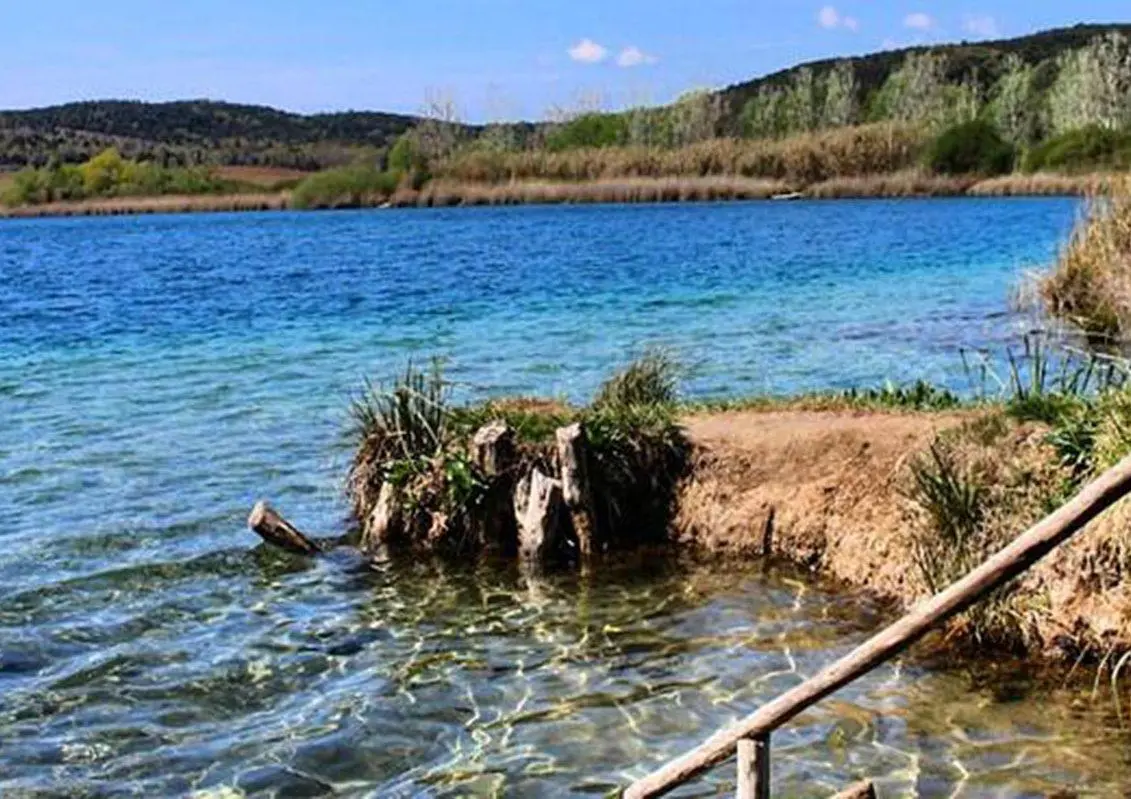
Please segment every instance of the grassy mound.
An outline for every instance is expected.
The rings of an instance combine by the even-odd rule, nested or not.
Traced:
[[[655,353],[634,362],[604,383],[590,407],[576,408],[561,403],[533,400],[492,401],[468,406],[454,405],[439,367],[425,372],[410,366],[387,392],[369,385],[352,406],[353,434],[357,447],[348,482],[348,491],[363,533],[373,525],[383,486],[395,490],[403,518],[398,526],[398,543],[429,549],[470,553],[484,547],[481,530],[503,506],[491,499],[535,466],[553,475],[557,458],[555,434],[559,428],[580,422],[588,441],[588,468],[598,540],[605,551],[664,539],[678,481],[686,470],[690,450],[676,417],[676,384],[674,363]],[[492,474],[475,458],[474,441],[477,432],[494,422],[504,422],[513,434],[514,452],[504,473]],[[513,552],[515,541],[507,540],[501,549]]]

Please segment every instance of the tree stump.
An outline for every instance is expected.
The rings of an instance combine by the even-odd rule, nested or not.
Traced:
[[[317,554],[322,550],[319,546],[291,524],[265,502],[260,500],[254,507],[248,519],[248,526],[266,542],[292,553],[309,556]]]
[[[547,561],[563,547],[562,522],[563,507],[562,488],[560,481],[548,477],[535,466],[529,474],[517,483],[514,496],[514,511],[517,528],[519,553],[525,561]]]
[[[396,489],[392,484],[386,481],[382,484],[377,501],[363,526],[360,544],[360,549],[369,554],[374,554],[380,551],[390,540],[402,534],[404,530],[404,519]]]
[[[476,465],[485,477],[497,477],[507,472],[513,461],[515,450],[515,433],[505,421],[498,420],[489,423],[476,432],[472,440],[473,458]]]
[[[589,465],[587,439],[584,429],[579,422],[556,430],[556,441],[560,467],[563,499],[568,510],[577,540],[579,553],[583,559],[589,558],[595,550],[596,527],[589,476]]]
[[[515,514],[513,510],[513,497],[515,482],[513,473],[516,454],[515,431],[502,421],[493,421],[476,432],[472,442],[472,460],[487,482],[485,495],[474,520],[474,532],[480,550],[513,555],[516,548],[517,535]]]

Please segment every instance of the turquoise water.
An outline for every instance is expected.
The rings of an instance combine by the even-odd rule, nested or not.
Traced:
[[[843,651],[876,621],[870,610],[791,575],[765,574],[754,565],[721,573],[674,563],[584,583],[569,574],[534,578],[492,565],[388,564],[375,572],[343,551],[314,564],[258,549],[243,524],[253,500],[266,495],[309,530],[337,534],[348,523],[340,489],[348,453],[341,436],[346,402],[364,375],[389,376],[411,357],[444,356],[463,396],[525,392],[584,399],[611,368],[648,344],[670,347],[688,364],[687,394],[718,396],[847,386],[923,377],[964,389],[959,347],[999,347],[1024,329],[1006,300],[1021,271],[1047,263],[1073,223],[1077,206],[1065,199],[538,208],[142,217],[4,222],[0,231],[0,795],[60,796],[181,795],[229,787],[256,796],[561,795],[597,793],[683,749]],[[1105,713],[1055,701],[1038,713],[1023,696],[1002,702],[991,687],[912,667],[880,673],[786,735],[777,773],[783,785],[833,787],[863,771],[924,795],[1033,795],[1083,779],[1119,791],[1126,740],[1113,733]],[[949,702],[959,687],[972,704]]]

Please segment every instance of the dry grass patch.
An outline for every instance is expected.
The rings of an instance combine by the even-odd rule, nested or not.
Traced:
[[[309,176],[310,172],[289,168],[262,166],[219,166],[214,171],[217,177],[239,183],[273,189],[281,185],[293,185]]]
[[[972,177],[935,175],[912,169],[890,174],[873,174],[832,178],[810,186],[805,191],[807,196],[823,199],[858,198],[948,197],[965,195],[976,179]]]
[[[1042,279],[1039,289],[1046,308],[1052,315],[1077,327],[1095,339],[1111,343],[1124,343],[1131,331],[1131,177],[1112,184],[1110,193],[1092,195],[1087,216],[1081,221],[1052,271]]]

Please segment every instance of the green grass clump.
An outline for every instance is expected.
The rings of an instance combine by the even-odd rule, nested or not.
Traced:
[[[678,369],[676,362],[667,354],[659,351],[652,351],[645,354],[611,377],[601,386],[593,402],[593,408],[625,408],[635,406],[672,406],[677,399]]]
[[[370,165],[359,165],[328,170],[311,175],[300,182],[294,189],[291,196],[292,207],[303,209],[357,208],[377,205],[387,200],[397,188],[399,179],[398,174],[381,171]]]

